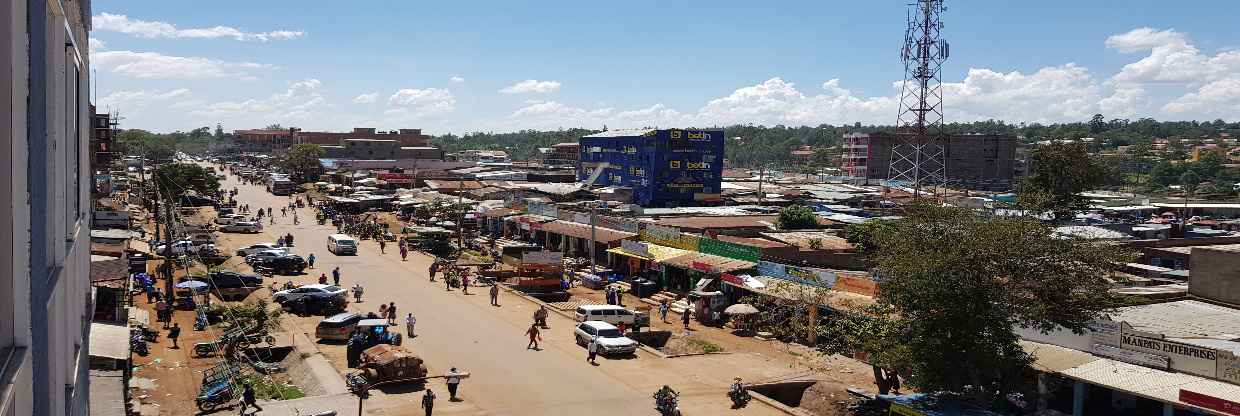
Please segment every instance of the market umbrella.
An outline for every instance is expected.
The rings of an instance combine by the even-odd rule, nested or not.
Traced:
[[[759,312],[758,309],[749,304],[741,303],[739,304],[731,305],[725,309],[724,313],[730,315],[744,315],[755,314]]]
[[[185,289],[189,289],[195,291],[200,291],[204,290],[208,287],[207,283],[200,281],[192,280],[188,280],[175,285],[176,288]]]

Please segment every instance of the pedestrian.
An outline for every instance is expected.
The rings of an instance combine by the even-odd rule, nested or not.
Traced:
[[[388,315],[387,317],[389,325],[395,325],[396,320],[397,316],[397,308],[394,302],[391,302],[388,307]]]
[[[363,288],[359,281],[357,284],[356,282],[353,288],[352,287],[354,297],[356,303],[362,303],[362,297],[364,289]]]
[[[617,305],[621,306],[625,306],[623,304],[623,299],[624,289],[622,286],[618,286],[615,290],[615,297]]]
[[[429,266],[428,270],[430,281],[433,282],[435,281],[435,275],[438,269],[439,263],[437,257],[433,263]]]
[[[340,271],[339,266],[336,266],[332,271],[333,283],[334,285],[339,286],[340,282]]]
[[[407,335],[411,338],[416,337],[415,333],[415,329],[416,319],[413,313],[411,312],[405,317],[407,329]]]
[[[446,272],[443,280],[445,284],[447,292],[452,290],[451,281],[451,280]]]
[[[498,285],[493,282],[489,291],[491,303],[492,306],[499,306],[498,301],[499,292]]]
[[[256,413],[263,411],[262,407],[257,406],[254,389],[250,383],[245,383],[242,395],[240,414],[245,416],[248,406],[257,409]]]
[[[457,396],[456,397],[461,378],[461,374],[458,372],[456,367],[452,367],[446,375],[446,383],[450,396],[449,401],[458,401]]]
[[[285,245],[285,238],[282,236],[278,238],[276,244],[280,247],[284,247]]]
[[[690,330],[690,321],[692,310],[688,309],[692,307],[691,305],[686,308],[682,315],[682,320],[684,327],[686,331]]]
[[[385,254],[385,250],[386,244],[385,240],[380,237],[379,240],[379,245],[381,250],[381,254]]]
[[[144,290],[146,294],[148,304],[154,302],[155,289],[153,285],[144,283]]]
[[[592,336],[587,346],[588,354],[587,361],[593,365],[597,365],[596,360],[597,353],[599,348],[597,336]]]
[[[325,285],[327,282],[327,276],[325,273],[321,273],[321,275],[318,280],[319,284]]]
[[[529,342],[527,345],[527,349],[539,350],[539,341],[541,340],[540,333],[539,329],[536,323],[533,323],[527,331],[526,334],[529,338]]]
[[[421,402],[421,406],[425,411],[425,416],[432,416],[432,412],[434,404],[435,396],[432,390],[427,389],[423,397]]]
[[[462,274],[461,281],[462,289],[464,294],[468,295],[469,294],[468,289],[470,282],[470,280],[468,274]]]
[[[314,268],[314,266],[316,258],[314,254],[312,253],[311,252],[307,258],[308,267],[310,268]]]
[[[408,250],[404,244],[402,243],[399,248],[402,261],[406,261],[407,260]]]
[[[163,324],[163,326],[166,330],[168,327],[168,321],[167,317],[168,313],[168,307],[167,303],[163,299],[159,299],[156,304],[157,317]]]
[[[387,319],[387,315],[388,305],[386,304],[382,304],[381,302],[379,309],[379,318],[386,319]]]
[[[177,344],[177,340],[179,336],[181,329],[177,323],[173,323],[172,327],[170,329],[168,334],[168,338],[172,341],[173,344],[171,348],[174,349],[179,349],[179,345]]]
[[[548,315],[548,311],[544,305],[540,305],[539,309],[534,312],[534,319],[535,323],[543,328],[548,328],[546,322]]]
[[[626,328],[626,323],[622,322],[619,322],[617,326],[618,330],[622,336],[623,335],[624,335]]]
[[[660,302],[659,307],[659,312],[663,323],[668,323],[667,318],[668,313],[670,308],[669,309],[669,304],[666,299]]]

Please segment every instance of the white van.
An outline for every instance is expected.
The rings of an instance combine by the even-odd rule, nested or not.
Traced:
[[[615,325],[622,323],[632,328],[636,321],[635,313],[618,305],[584,305],[578,307],[576,311],[575,318],[578,322],[593,321],[600,321]]]
[[[333,234],[328,237],[327,250],[337,255],[354,255],[357,253],[358,243],[354,238],[344,234]]]

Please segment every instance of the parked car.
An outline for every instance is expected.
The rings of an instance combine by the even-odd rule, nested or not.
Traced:
[[[271,274],[288,275],[292,275],[301,274],[307,266],[306,262],[302,257],[295,255],[281,255],[276,257],[261,259],[253,266]]]
[[[261,232],[263,228],[261,223],[248,221],[243,221],[239,222],[236,222],[230,225],[221,226],[219,230],[222,232],[237,233],[257,233]]]
[[[631,327],[637,322],[636,313],[617,305],[582,305],[576,309],[575,317],[578,322],[595,321],[600,321],[615,325],[622,323]]]
[[[324,319],[317,324],[315,334],[316,338],[330,340],[347,341],[359,321],[362,320],[362,316],[355,313],[340,313]]]
[[[249,255],[245,257],[246,263],[252,266],[258,266],[273,258],[284,256],[288,254],[286,251],[273,249],[274,250],[265,250]]]
[[[214,252],[215,248],[214,244],[197,244],[193,241],[189,240],[180,240],[172,243],[170,249],[172,254],[177,255],[189,253],[196,253],[205,248]],[[164,244],[160,244],[155,247],[155,252],[161,254],[170,248]]]
[[[233,271],[219,271],[210,273],[208,276],[196,276],[191,279],[206,282],[213,289],[238,288],[255,288],[263,286],[263,278],[255,274],[246,274]]]
[[[232,225],[238,222],[243,221],[246,217],[240,214],[221,214],[218,216],[213,221],[215,224],[223,226]]]
[[[285,247],[279,246],[273,243],[258,243],[239,248],[236,252],[236,255],[243,257],[263,251],[274,250],[279,250],[287,252],[287,248]]]
[[[336,296],[345,297],[346,289],[334,285],[310,284],[293,289],[278,291],[273,296],[274,301],[281,304],[307,296],[320,297]]]
[[[595,321],[587,321],[579,324],[574,332],[576,341],[579,345],[587,346],[591,339],[597,336],[599,347],[599,353],[605,355],[627,355],[635,353],[638,343],[622,334],[617,327],[607,322]]]

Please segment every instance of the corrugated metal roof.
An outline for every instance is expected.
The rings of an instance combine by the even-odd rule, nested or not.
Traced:
[[[587,225],[560,220],[556,220],[543,224],[541,230],[547,232],[585,239],[590,239],[591,227]],[[594,238],[597,242],[606,243],[636,236],[638,234],[607,228],[595,227],[594,229]]]
[[[1202,337],[1236,339],[1240,337],[1240,310],[1194,300],[1184,300],[1171,302],[1119,308],[1110,317],[1116,321],[1126,321],[1136,330],[1162,334],[1168,337],[1189,338]]]
[[[1059,372],[1067,377],[1160,401],[1196,409],[1200,407],[1179,401],[1179,393],[1181,389],[1220,398],[1240,398],[1240,386],[1183,373],[1168,372],[1100,357],[1098,360]],[[1220,414],[1211,410],[1210,414]]]
[[[92,323],[90,333],[89,355],[93,357],[99,357],[120,360],[125,360],[129,358],[130,354],[130,349],[129,338],[130,332],[128,326],[115,325],[100,323]]]
[[[655,131],[654,129],[618,129],[614,130],[609,130],[585,136],[582,138],[599,138],[620,137],[639,136],[651,133]]]
[[[749,269],[755,267],[756,263],[719,256],[694,252],[689,252],[683,255],[669,258],[660,262],[685,269],[693,269],[693,263],[704,263],[711,266],[717,273],[728,273],[736,270]]]
[[[1036,359],[1032,366],[1039,371],[1052,372],[1057,372],[1076,367],[1101,358],[1089,353],[1055,345],[1023,340],[1018,342],[1025,351]]]

